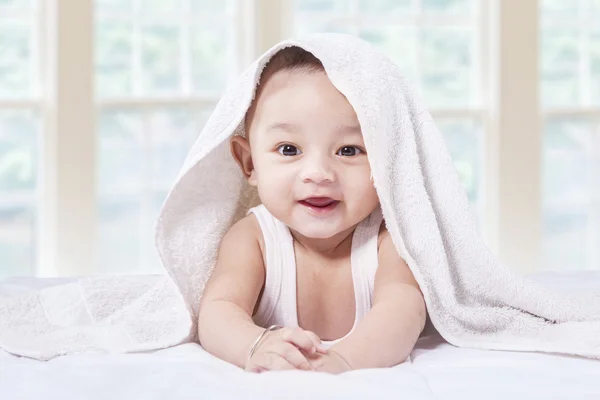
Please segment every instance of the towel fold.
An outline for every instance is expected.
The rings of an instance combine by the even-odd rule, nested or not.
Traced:
[[[40,359],[82,351],[139,351],[166,347],[196,339],[198,305],[205,285],[215,265],[219,242],[230,226],[259,202],[256,190],[248,185],[230,154],[228,139],[235,134],[243,134],[245,114],[251,103],[262,69],[275,53],[288,46],[300,46],[320,59],[332,83],[351,103],[360,122],[376,188],[387,227],[399,254],[407,262],[422,290],[431,322],[447,341],[457,346],[489,349],[562,353],[600,359],[600,288],[584,292],[552,289],[512,272],[491,253],[477,230],[477,224],[443,139],[422,101],[395,64],[369,44],[355,37],[341,34],[317,34],[278,43],[262,55],[225,92],[191,150],[162,208],[156,227],[156,245],[169,277],[150,276],[92,278],[0,301],[0,347],[12,353]]]
[[[74,282],[26,292],[0,301],[0,347],[11,353],[41,360],[47,360],[60,355],[94,351],[119,352],[144,351],[173,346],[188,340],[192,325],[191,318],[179,291],[168,277],[163,275],[143,275],[139,276],[99,277],[78,279]]]

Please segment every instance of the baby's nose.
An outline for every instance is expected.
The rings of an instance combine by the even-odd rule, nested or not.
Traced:
[[[302,181],[305,183],[310,183],[321,184],[334,181],[335,175],[332,169],[327,162],[310,162],[303,168],[302,173]]]

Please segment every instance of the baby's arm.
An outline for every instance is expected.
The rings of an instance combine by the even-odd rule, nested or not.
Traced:
[[[373,306],[364,318],[350,335],[331,348],[345,359],[352,369],[372,368],[393,366],[405,361],[410,354],[420,334],[424,328],[426,319],[426,308],[422,294],[416,281],[406,262],[398,254],[388,232],[383,230],[379,251],[379,265],[375,276]]]
[[[209,352],[224,360],[244,368],[248,351],[255,339],[265,330],[255,325],[251,317],[256,302],[265,279],[265,271],[257,235],[256,236],[257,223],[251,215],[238,222],[226,233],[221,242],[217,264],[207,284],[200,304],[198,333],[201,345]]]
[[[217,264],[213,273],[206,286],[199,309],[199,340],[205,350],[226,361],[251,371],[286,369],[310,369],[310,364],[301,350],[311,354],[317,350],[321,340],[313,333],[305,331],[297,327],[286,327],[280,330],[267,333],[257,348],[252,358],[247,365],[247,359],[250,348],[265,329],[255,325],[251,317],[265,278],[265,269],[258,239],[261,235],[260,228],[254,216],[250,215],[237,223],[227,232],[221,242]]]

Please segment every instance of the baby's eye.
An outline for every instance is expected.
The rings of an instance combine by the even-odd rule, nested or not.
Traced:
[[[341,148],[340,148],[336,154],[342,156],[354,156],[359,154],[363,151],[357,147],[353,146],[345,146]]]
[[[301,154],[300,150],[295,146],[287,144],[285,144],[278,147],[278,152],[283,155],[286,156],[293,156]]]

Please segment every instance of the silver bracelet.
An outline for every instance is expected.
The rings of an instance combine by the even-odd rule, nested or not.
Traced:
[[[280,325],[272,325],[264,330],[255,341],[252,346],[249,352],[246,364],[250,360],[258,346],[267,333],[273,331],[284,328]]]

